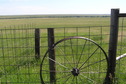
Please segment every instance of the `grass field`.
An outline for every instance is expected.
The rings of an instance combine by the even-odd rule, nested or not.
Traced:
[[[110,17],[70,17],[64,18],[60,17],[50,18],[49,17],[43,18],[15,18],[16,17],[9,19],[0,19],[0,80],[1,84],[16,84],[20,83],[25,84],[40,84],[39,69],[41,60],[37,60],[35,59],[35,55],[34,44],[35,46],[34,39],[34,28],[41,28],[41,36],[40,34],[41,39],[40,44],[41,42],[41,47],[40,45],[41,51],[41,59],[46,51],[48,42],[47,41],[47,29],[45,28],[57,28],[55,29],[55,33],[56,39],[55,37],[55,42],[65,37],[76,36],[83,36],[91,39],[95,41],[100,45],[101,45],[106,52],[107,54],[108,50],[109,38],[110,27],[109,29],[110,21]],[[118,55],[125,53],[125,49],[124,51],[121,45],[125,46],[125,38],[119,37],[119,44],[118,48],[123,50],[119,51],[121,50],[118,51]],[[125,69],[123,65],[120,65],[125,63],[125,59],[122,61],[117,62],[120,63],[117,67],[117,71],[122,71],[120,72],[125,73]],[[124,75],[117,74],[119,83],[123,84],[125,80],[124,81],[125,77]],[[120,27],[119,32],[120,30],[119,34],[122,35],[122,27]],[[124,27],[123,31],[123,35],[125,35],[125,31],[126,29]],[[123,25],[125,27],[126,23],[124,19]],[[122,18],[119,24],[122,25]],[[90,84],[92,82],[88,81],[86,81]],[[5,29],[10,29],[8,30],[3,30]],[[87,52],[92,52],[90,51],[89,51]]]
[[[29,25],[27,24],[32,25],[34,25],[34,27],[43,28],[62,27],[75,27],[90,26],[104,26],[108,25],[107,26],[109,25],[109,21],[110,17],[78,17],[80,18],[74,17],[69,17],[65,18],[59,17],[49,18],[49,16],[45,18],[20,18],[14,19],[16,18],[8,19],[0,19],[0,27],[7,27],[14,26]],[[17,17],[19,17],[18,15]]]

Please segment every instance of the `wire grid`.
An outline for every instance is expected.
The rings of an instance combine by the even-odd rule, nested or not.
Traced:
[[[126,18],[123,17],[124,18],[120,17],[122,18],[119,18],[119,28],[118,37],[117,52],[117,57],[122,55],[126,53]],[[117,65],[116,63],[116,79],[118,83],[123,83],[126,81],[125,77],[126,79],[126,74],[125,76],[126,72],[126,67],[125,66],[126,58],[125,57],[121,59],[116,61]]]
[[[9,83],[16,84],[20,83],[25,84],[40,84],[40,76],[39,78],[40,71],[39,73],[40,64],[41,60],[45,53],[48,48],[48,43],[47,28],[41,28],[40,31],[40,54],[41,58],[40,60],[36,60],[35,57],[35,28],[14,28],[10,27],[9,29],[0,29],[0,83],[2,84]],[[95,27],[97,26],[93,26],[91,27],[74,27],[68,28],[64,27],[60,28],[54,28],[55,39],[55,43],[56,42],[61,39],[68,37],[75,36],[80,36],[89,38],[95,41],[108,53],[108,46],[107,46],[109,42],[109,26],[101,26]]]

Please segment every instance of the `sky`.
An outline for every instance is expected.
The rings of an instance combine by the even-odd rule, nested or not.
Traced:
[[[126,0],[0,0],[0,15],[27,15],[44,14],[110,14],[112,8],[119,8],[121,13],[126,13]]]

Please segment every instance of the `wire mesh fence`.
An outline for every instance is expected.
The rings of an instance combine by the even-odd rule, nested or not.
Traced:
[[[16,84],[20,83],[25,84],[39,84],[41,83],[40,72],[40,67],[44,67],[45,74],[44,72],[42,75],[48,84],[50,80],[51,81],[49,76],[52,73],[64,74],[59,82],[62,81],[69,84],[73,84],[74,82],[79,83],[78,84],[82,82],[85,83],[101,83],[100,80],[106,78],[100,75],[104,73],[99,72],[107,65],[102,65],[104,60],[101,60],[102,56],[101,49],[99,52],[98,48],[94,48],[97,47],[91,44],[90,40],[84,39],[87,41],[82,42],[78,39],[74,40],[74,43],[71,39],[67,39],[74,36],[77,37],[85,37],[89,39],[91,39],[95,42],[101,47],[103,48],[108,56],[111,69],[108,70],[110,71],[109,78],[112,79],[112,83],[113,81],[113,77],[115,77],[115,79],[114,83],[119,83],[121,84],[125,82],[126,75],[126,70],[125,66],[126,56],[126,38],[125,40],[126,34],[126,22],[125,18],[121,18],[126,16],[126,14],[122,13],[118,14],[120,10],[116,9],[116,12],[112,11],[111,12],[111,17],[114,19],[111,19],[111,23],[113,23],[109,26],[85,26],[88,25],[86,24],[91,25],[89,20],[89,23],[81,22],[85,24],[84,28],[79,26],[81,26],[79,18],[78,22],[71,22],[71,26],[73,24],[78,24],[79,27],[59,27],[55,28],[59,23],[56,23],[60,20],[56,21],[56,22],[55,26],[54,24],[54,20],[52,20],[51,25],[45,27],[55,27],[53,28],[43,28],[45,24],[45,22],[40,29],[40,24],[37,29],[33,24],[27,25],[17,26],[2,28],[0,30],[0,83],[3,84]],[[51,48],[56,50],[56,61],[49,57],[45,55],[46,51],[49,54],[50,50],[50,39],[53,39],[55,43],[60,40],[66,38],[69,42],[63,42],[57,47]],[[59,72],[61,71],[59,70],[66,70],[62,67],[67,67],[70,66],[78,66],[88,72],[88,73],[84,72],[81,72],[77,67],[72,67],[71,70],[67,71],[62,71],[66,73]],[[104,18],[104,22],[97,21],[96,22],[97,18],[95,18],[95,25],[99,25],[97,23],[101,24],[102,23],[107,23],[108,25],[109,20]],[[56,71],[51,70],[49,71],[50,64],[54,62],[55,62],[56,66]],[[54,29],[54,36],[49,34],[49,29]],[[67,75],[65,74],[69,72],[73,75],[73,79],[70,79],[71,75]],[[88,69],[84,69],[83,65],[86,65],[86,61]],[[118,35],[118,43],[116,44],[116,35]],[[81,73],[81,77],[77,77],[75,76],[80,75],[80,71]],[[116,48],[113,44],[116,45],[117,46],[117,51],[116,53]],[[118,27],[118,18],[119,20],[119,30]],[[37,23],[40,21],[34,19]],[[88,61],[89,58],[94,59]],[[56,74],[55,74],[58,78],[60,76]],[[86,48],[86,50],[83,54],[82,50],[83,52]],[[85,55],[86,59],[82,57]],[[7,26],[6,22],[3,23]],[[83,73],[87,74],[88,75],[83,75]],[[46,24],[50,24],[47,21]],[[112,31],[111,33],[110,27],[111,27]],[[75,61],[79,58],[79,61]],[[71,80],[73,82],[67,82]],[[70,22],[66,20],[65,20],[63,21]],[[67,24],[65,23],[66,24],[62,24],[62,26]],[[115,51],[113,55],[113,52],[110,51]],[[115,29],[117,31],[113,32]],[[112,48],[107,46],[111,46],[111,44]],[[61,60],[59,61],[57,63],[57,60]],[[92,62],[96,60],[98,61],[94,62]],[[95,66],[93,67],[88,67],[90,66]],[[87,22],[87,19],[84,20]],[[106,25],[107,24],[102,24],[102,25]],[[65,54],[66,55],[61,55],[61,54]],[[79,43],[83,43],[82,45]],[[43,60],[43,58],[47,58],[45,59]],[[116,68],[115,70],[115,66],[116,64]],[[104,68],[102,72],[105,70]],[[97,75],[95,74],[93,73],[97,73]],[[61,47],[61,49],[58,48]],[[65,59],[68,58],[70,59]],[[94,65],[97,64],[96,66]],[[57,68],[60,67],[62,68]],[[64,78],[66,79],[61,79]],[[75,81],[73,80],[76,79]]]
[[[41,60],[43,57],[48,48],[48,33],[47,29],[49,28],[19,28],[15,29],[11,28],[5,29],[0,29],[0,80],[1,84],[6,84],[4,83],[10,84],[8,83],[16,84],[20,83],[29,84],[33,83],[34,84],[40,84],[40,70],[39,72]],[[79,36],[88,38],[93,40],[97,43],[108,53],[109,35],[109,26],[89,26],[85,27],[74,27],[68,28],[64,27],[60,28],[54,28],[54,34],[55,42],[59,41],[61,39],[73,36]],[[40,38],[39,43],[40,43],[38,47],[36,47],[36,38]],[[39,37],[36,37],[36,29],[39,29],[39,33],[40,33]],[[40,57],[40,59],[36,59],[36,53],[38,53],[39,53]],[[40,50],[40,52],[36,52],[36,48]]]
[[[126,21],[124,17],[120,17],[122,18],[119,18],[119,27],[118,38],[117,53],[116,57],[117,55],[117,57],[122,56],[123,56],[125,57],[123,57],[116,61],[116,82],[120,83],[124,83],[125,81],[125,79],[126,75],[125,77],[126,71],[125,64],[126,60],[125,56],[123,55],[126,53],[126,32],[125,34],[126,30],[126,25],[125,27],[126,23],[125,25]]]
[[[32,29],[6,29],[4,30],[0,30],[1,33],[0,38],[1,42],[0,40],[0,58],[1,64],[0,62],[1,68],[0,67],[1,75],[1,83],[31,83],[31,82],[35,83],[40,80],[35,79],[40,77],[38,75],[38,72],[37,68],[39,68],[40,67],[35,67],[38,65],[36,61],[37,60],[34,60],[35,55],[34,54],[34,34]]]

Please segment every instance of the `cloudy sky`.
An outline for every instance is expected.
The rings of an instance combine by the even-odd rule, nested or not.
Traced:
[[[126,0],[0,0],[0,15],[20,15],[37,14],[110,14],[110,9],[113,8],[120,8],[120,12],[126,13]]]

